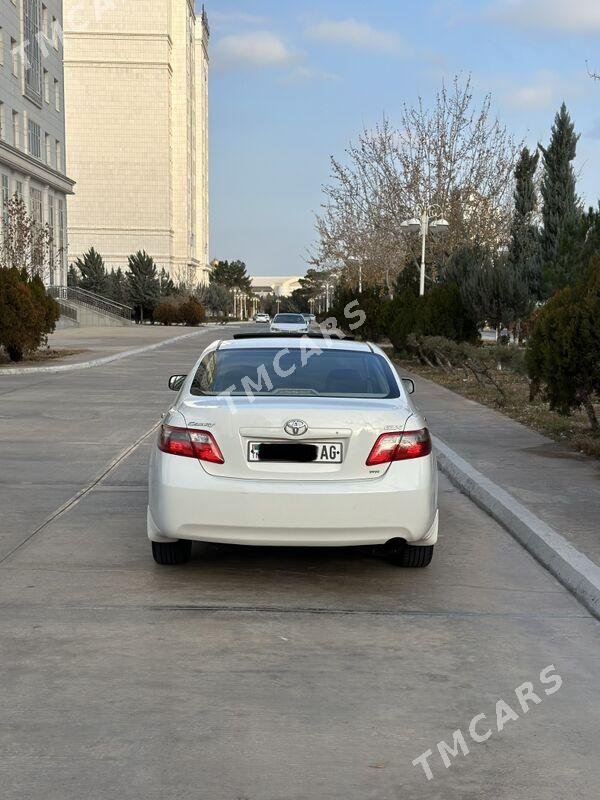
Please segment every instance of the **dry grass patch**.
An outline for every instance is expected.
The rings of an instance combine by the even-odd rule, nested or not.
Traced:
[[[550,410],[547,403],[539,397],[531,403],[529,399],[529,384],[526,378],[506,370],[496,372],[494,376],[504,391],[505,397],[503,402],[498,392],[492,385],[479,383],[473,376],[458,368],[448,371],[423,365],[418,359],[403,358],[394,360],[404,369],[428,379],[470,399],[492,408],[538,432],[589,456],[600,458],[600,437],[593,436],[590,431],[588,419],[584,412],[578,411],[567,417]]]
[[[23,367],[34,364],[39,364],[48,361],[61,359],[87,352],[85,349],[56,349],[47,347],[27,355],[22,362],[14,362],[10,360],[8,356],[2,348],[0,348],[0,368],[5,367]]]

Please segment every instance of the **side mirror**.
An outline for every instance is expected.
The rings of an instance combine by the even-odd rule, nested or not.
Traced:
[[[402,382],[405,389],[409,395],[411,395],[415,393],[415,385],[413,380],[409,378],[402,378]]]
[[[186,379],[187,375],[175,375],[170,377],[168,382],[169,388],[173,391],[179,391]]]

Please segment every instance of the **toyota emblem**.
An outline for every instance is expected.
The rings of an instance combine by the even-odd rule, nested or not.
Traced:
[[[308,431],[308,425],[302,420],[298,419],[294,419],[287,422],[284,427],[285,432],[292,436],[300,436],[304,434]]]

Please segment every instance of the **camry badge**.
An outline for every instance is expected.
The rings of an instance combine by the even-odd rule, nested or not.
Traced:
[[[308,425],[302,420],[298,419],[294,419],[287,422],[284,427],[285,432],[293,436],[300,436],[304,434],[308,431]]]

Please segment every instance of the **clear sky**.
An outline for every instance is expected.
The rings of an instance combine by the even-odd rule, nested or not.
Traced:
[[[403,102],[413,103],[420,94],[428,102],[444,79],[450,81],[456,73],[471,74],[476,94],[492,93],[495,112],[519,139],[524,137],[530,145],[547,142],[553,115],[564,98],[581,136],[577,166],[581,174],[579,190],[587,203],[596,204],[600,196],[600,83],[589,79],[586,64],[600,72],[600,0],[372,0],[368,3],[352,0],[206,0],[211,39],[211,258],[244,260],[253,275],[301,274],[306,270],[305,255],[314,238],[314,213],[321,203],[321,187],[329,176],[329,155],[343,156],[345,146],[362,128],[374,126],[384,115],[397,122]]]

